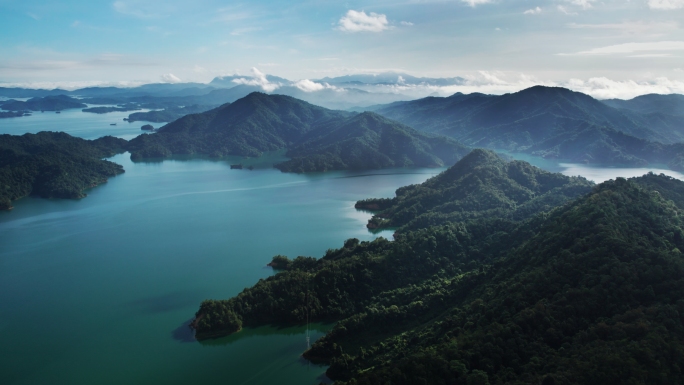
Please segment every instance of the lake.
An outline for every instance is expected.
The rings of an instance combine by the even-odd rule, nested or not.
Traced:
[[[246,329],[236,335],[197,343],[186,326],[203,299],[226,299],[274,272],[265,266],[275,254],[321,256],[329,248],[341,247],[346,238],[371,240],[378,236],[391,237],[391,231],[372,234],[364,227],[370,215],[353,209],[354,201],[371,197],[392,197],[396,188],[425,180],[443,169],[396,169],[361,172],[333,172],[301,175],[281,173],[269,166],[283,156],[277,154],[257,160],[228,159],[220,161],[198,159],[170,160],[156,163],[132,163],[126,153],[110,159],[124,166],[127,172],[87,192],[89,197],[81,200],[50,200],[26,198],[16,202],[13,212],[0,212],[0,328],[4,339],[0,345],[0,384],[317,384],[326,368],[308,364],[299,357],[306,347],[305,327]],[[18,134],[49,129],[91,139],[108,134],[128,138],[137,135],[142,121],[130,125],[121,120],[127,113],[98,115],[72,110],[0,121],[0,133]],[[625,169],[599,168],[537,160],[545,167],[571,175],[584,175],[597,181],[611,175],[624,175]],[[321,337],[332,325],[313,325],[312,340]],[[240,162],[257,166],[254,171],[230,169],[229,164]],[[642,175],[647,169],[628,169]]]
[[[138,121],[131,123],[122,120],[134,112],[145,112],[150,110],[146,109],[124,112],[114,112],[103,114],[85,113],[78,109],[62,110],[58,115],[55,111],[49,112],[33,111],[31,116],[0,119],[0,134],[21,135],[25,133],[36,133],[40,131],[65,131],[72,135],[87,139],[96,139],[102,136],[109,135],[120,137],[129,140],[141,134],[141,125],[150,124],[157,128],[162,126],[166,123],[155,123],[144,121]],[[101,105],[88,105],[88,107],[101,107]],[[117,124],[111,127],[113,123]]]

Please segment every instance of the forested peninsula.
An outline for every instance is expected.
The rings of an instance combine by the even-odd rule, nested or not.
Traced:
[[[11,201],[30,195],[46,198],[81,198],[85,196],[84,190],[105,182],[109,178],[124,172],[122,166],[103,159],[125,151],[127,141],[109,136],[90,141],[73,137],[65,133],[51,132],[41,132],[37,134],[25,134],[20,136],[0,135],[0,209],[8,210],[12,208]]]
[[[308,359],[330,365],[327,375],[340,384],[532,384],[681,383],[684,377],[678,366],[684,359],[684,260],[680,251],[684,245],[682,210],[684,206],[684,182],[662,175],[651,174],[628,180],[620,178],[599,184],[574,200],[541,210],[520,221],[515,216],[462,218],[458,220],[398,233],[394,243],[381,238],[369,243],[348,239],[342,248],[328,251],[322,258],[299,257],[292,260],[279,256],[273,259],[285,270],[260,282],[231,299],[203,301],[193,324],[200,338],[236,332],[241,328],[269,324],[302,324],[305,320],[338,322],[334,328],[303,354]],[[504,192],[510,183],[506,172],[488,182]],[[486,155],[484,161],[500,168],[499,160]],[[456,172],[455,166],[434,179]],[[463,211],[479,212],[475,204]],[[466,178],[460,184],[468,191]],[[529,175],[542,175],[533,169]],[[484,167],[482,162],[469,166]]]
[[[476,149],[446,171],[418,185],[412,185],[400,188],[396,192],[396,198],[369,199],[357,202],[354,207],[374,212],[374,216],[369,220],[368,229],[397,228],[401,231],[412,230],[448,223],[483,218],[495,218],[515,220],[522,220],[565,203],[589,192],[595,184],[581,177],[570,177],[542,170],[523,161],[505,161],[493,152],[488,150]]]

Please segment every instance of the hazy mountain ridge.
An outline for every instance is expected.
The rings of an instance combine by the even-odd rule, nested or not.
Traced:
[[[674,160],[682,147],[677,143],[684,139],[684,118],[678,118],[672,115],[656,124],[646,124],[647,118],[636,113],[613,108],[587,95],[560,88],[536,86],[516,93],[499,96],[475,94],[469,95],[457,94],[447,98],[427,98],[414,101],[390,104],[384,107],[376,106],[373,111],[423,131],[439,133],[453,137],[467,145],[527,153],[550,158],[562,159],[578,162],[644,165],[651,163],[666,163],[679,168]]]

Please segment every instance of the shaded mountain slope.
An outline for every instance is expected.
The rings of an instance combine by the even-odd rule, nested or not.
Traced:
[[[615,108],[583,94],[562,88],[537,86],[516,93],[497,96],[455,94],[448,98],[428,98],[410,102],[396,103],[374,109],[376,112],[420,130],[448,135],[467,145],[519,152],[577,162],[643,165],[650,163],[680,163],[672,160],[678,156],[678,142],[684,141],[684,118],[660,111],[647,114]]]
[[[304,172],[309,171],[322,171],[336,169],[362,169],[415,166],[431,167],[451,164],[465,155],[469,149],[452,139],[423,133],[373,113],[367,112],[346,119],[340,122],[332,122],[305,135],[301,142],[286,154],[294,159],[275,166],[284,171]]]
[[[569,177],[556,173],[547,172],[522,161],[506,162],[491,151],[475,149],[449,169],[419,185],[406,186],[397,190],[395,199],[370,199],[357,202],[355,208],[376,211],[375,215],[369,220],[368,228],[399,228],[400,232],[453,222],[482,218],[504,218],[512,220],[523,220],[588,193],[594,184],[581,177]]]

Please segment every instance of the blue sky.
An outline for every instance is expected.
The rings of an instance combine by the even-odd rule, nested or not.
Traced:
[[[133,84],[166,81],[210,81],[215,75],[248,74],[252,68],[294,80],[359,73],[398,71],[418,76],[443,77],[463,76],[472,81],[473,86],[513,88],[533,83],[571,85],[578,87],[658,87],[684,93],[684,0],[633,0],[629,1],[569,0],[533,0],[351,1],[258,1],[244,2],[207,0],[185,1],[14,1],[0,0],[0,82],[11,84],[57,85],[113,84]]]

